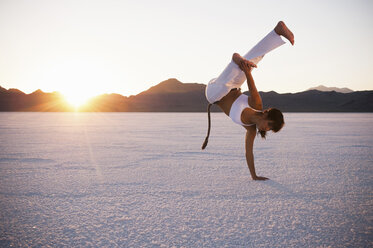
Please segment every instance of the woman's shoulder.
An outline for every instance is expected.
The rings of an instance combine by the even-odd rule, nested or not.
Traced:
[[[257,111],[261,111],[263,110],[263,106],[262,102],[258,102],[253,100],[252,97],[248,96],[248,103],[249,107]]]
[[[243,127],[247,130],[247,134],[250,138],[254,139],[256,136],[256,125],[252,125],[250,126],[245,126]]]

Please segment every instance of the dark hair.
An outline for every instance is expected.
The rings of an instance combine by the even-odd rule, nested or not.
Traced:
[[[211,125],[211,121],[210,112],[211,106],[214,104],[209,103],[207,108],[208,118],[208,130],[207,135],[203,144],[201,148],[203,149],[201,150],[204,150],[208,143],[208,139],[210,134]]]
[[[271,129],[273,132],[277,132],[280,131],[284,124],[284,120],[283,115],[281,111],[275,108],[270,108],[264,111],[267,114],[266,119],[270,121],[271,121]],[[266,135],[266,131],[264,131],[258,130],[258,134],[260,134],[262,138],[264,138],[265,140]]]

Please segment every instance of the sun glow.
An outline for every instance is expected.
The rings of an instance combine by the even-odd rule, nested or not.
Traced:
[[[68,103],[69,104],[73,106],[76,110],[84,105],[88,103],[89,99],[93,97],[92,95],[84,94],[83,94],[80,92],[72,92],[70,93],[62,93],[65,99]]]
[[[42,82],[50,87],[50,91],[57,91],[61,93],[69,107],[73,107],[75,111],[83,110],[87,110],[90,99],[105,93],[110,90],[106,82],[114,82],[115,80],[114,75],[116,74],[111,72],[110,66],[92,57],[86,58],[77,55],[73,58],[61,58],[50,63],[50,65],[43,71],[44,75],[41,79]]]

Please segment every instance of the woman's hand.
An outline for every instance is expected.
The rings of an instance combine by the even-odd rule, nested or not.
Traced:
[[[257,176],[253,177],[253,180],[264,180],[262,181],[266,180],[269,180],[269,178],[264,177],[260,176]]]
[[[240,69],[244,71],[244,72],[247,71],[249,72],[251,69],[251,67],[257,67],[256,64],[248,60],[247,60],[243,57],[237,53],[234,53],[232,57],[232,60],[238,65]]]
[[[257,65],[254,63],[248,60],[244,59],[240,61],[239,65],[240,69],[246,73],[251,71],[251,67],[257,68]]]

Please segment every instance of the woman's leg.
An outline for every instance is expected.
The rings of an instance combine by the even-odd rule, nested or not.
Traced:
[[[213,103],[219,100],[229,93],[232,88],[240,88],[246,79],[245,75],[239,67],[234,61],[231,61],[217,79],[211,80],[206,89],[206,96],[209,102]],[[294,36],[291,36],[292,33],[287,28],[283,22],[279,22],[276,27],[255,46],[247,53],[243,57],[248,60],[256,64],[263,58],[265,54],[282,45],[285,43],[280,36],[281,34],[286,38],[293,43],[294,41]]]
[[[275,30],[277,26],[276,26],[274,30],[273,30],[269,33],[256,45],[248,52],[243,56],[245,59],[249,60],[254,63],[257,64],[264,56],[266,54],[285,43],[280,36]]]

